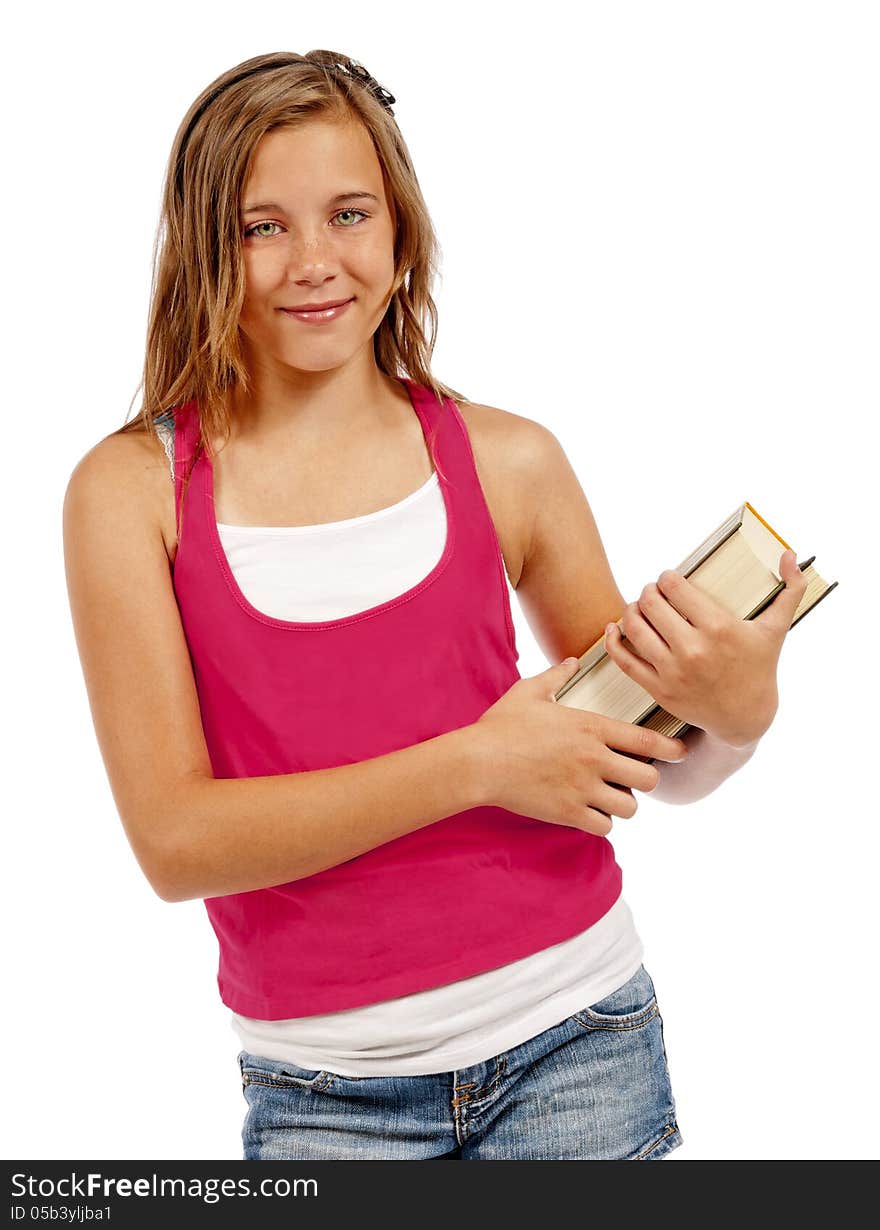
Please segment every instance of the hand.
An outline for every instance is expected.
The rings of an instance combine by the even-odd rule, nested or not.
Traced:
[[[604,837],[612,828],[612,815],[632,819],[638,807],[631,790],[650,791],[659,783],[660,770],[638,758],[647,757],[676,762],[685,758],[689,749],[685,743],[632,724],[557,703],[554,695],[578,668],[578,659],[568,659],[535,676],[517,680],[471,727],[475,748],[479,749],[480,776],[485,785],[485,802],[533,819],[576,828]]]
[[[754,620],[737,619],[678,572],[668,570],[644,588],[638,602],[628,605],[620,622],[606,626],[605,647],[610,658],[668,712],[683,721],[703,729],[731,746],[742,747],[760,738],[771,725],[778,706],[776,671],[783,642],[806,590],[806,579],[799,569],[794,552],[785,551],[778,566],[786,586]]]

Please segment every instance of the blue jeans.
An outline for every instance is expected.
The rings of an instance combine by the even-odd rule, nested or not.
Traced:
[[[444,1073],[409,1076],[345,1077],[326,1070],[314,1071],[240,1051],[238,1058],[247,1110],[242,1130],[243,1160],[660,1160],[682,1143],[669,1077],[662,1022],[651,977],[643,965],[621,988],[513,1049],[470,1067]]]

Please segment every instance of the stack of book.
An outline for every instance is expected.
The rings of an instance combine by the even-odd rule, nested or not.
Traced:
[[[751,620],[766,608],[786,585],[778,569],[781,552],[791,548],[748,502],[741,505],[676,568],[695,586],[736,617]],[[675,738],[691,727],[665,710],[638,684],[624,673],[606,653],[603,634],[579,659],[579,669],[554,696],[558,703],[646,727]],[[798,565],[807,578],[807,589],[797,609],[791,628],[839,584],[826,582],[813,567],[815,556]]]

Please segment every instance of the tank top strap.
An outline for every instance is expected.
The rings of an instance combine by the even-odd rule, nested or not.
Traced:
[[[447,398],[441,403],[430,389],[403,376],[400,381],[408,388],[411,400],[420,418],[427,444],[439,477],[445,482],[450,482],[450,477],[443,467],[442,456],[443,452],[450,447],[447,438],[448,432],[440,431],[444,426],[448,427],[452,415],[457,416],[458,412],[451,399]]]
[[[197,459],[197,445],[199,433],[199,422],[196,399],[193,399],[183,405],[175,408],[173,412],[174,430],[174,463],[175,509],[178,532],[180,538],[181,518],[185,489]]]
[[[428,387],[403,379],[410,390],[414,406],[419,414],[437,471],[444,486],[449,490],[454,519],[462,528],[457,541],[457,550],[468,557],[468,567],[481,573],[487,568],[495,573],[508,645],[514,661],[519,657],[508,591],[507,575],[499,538],[479,476],[472,444],[466,423],[454,400],[448,396],[441,402]]]
[[[479,481],[469,435],[461,413],[452,398],[447,397],[441,402],[429,388],[403,377],[403,383],[409,387],[412,401],[421,419],[427,443],[440,479],[467,503],[482,509],[482,491]]]
[[[181,508],[186,484],[192,473],[193,466],[197,459],[196,447],[198,440],[198,412],[195,399],[174,407],[175,437],[175,511],[178,523],[180,523]]]

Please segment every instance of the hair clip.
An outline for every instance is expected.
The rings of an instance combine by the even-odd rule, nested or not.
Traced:
[[[336,60],[333,66],[340,69],[349,76],[357,78],[364,87],[368,89],[386,110],[393,115],[390,105],[395,103],[396,99],[390,92],[380,85],[362,64],[353,60],[344,61]]]

